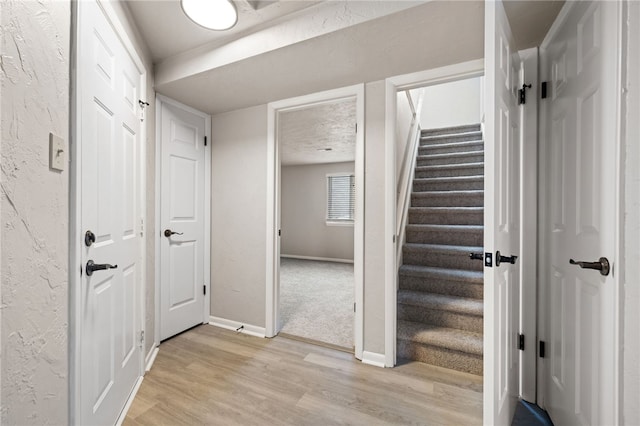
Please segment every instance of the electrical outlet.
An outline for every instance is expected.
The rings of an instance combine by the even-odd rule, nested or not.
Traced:
[[[66,148],[64,139],[51,133],[49,135],[49,143],[50,165],[50,170],[60,171],[64,171],[67,156],[66,155]]]

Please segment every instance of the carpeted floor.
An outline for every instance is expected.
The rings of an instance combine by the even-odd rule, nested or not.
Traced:
[[[353,264],[281,258],[280,279],[280,313],[282,327],[280,331],[292,335],[315,340],[350,349],[353,348],[354,336],[353,332],[354,320],[353,306],[354,302],[354,279]]]

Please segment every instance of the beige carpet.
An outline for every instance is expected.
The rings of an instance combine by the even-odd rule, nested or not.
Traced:
[[[354,279],[353,264],[281,258],[280,281],[280,300],[281,332],[296,336],[319,341],[351,349],[353,348],[354,336],[353,332],[354,318],[353,306],[354,302]]]

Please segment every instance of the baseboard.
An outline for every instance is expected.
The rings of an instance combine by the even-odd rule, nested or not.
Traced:
[[[362,358],[362,363],[378,367],[385,368],[385,355],[383,354],[376,353],[365,351],[363,351]]]
[[[266,338],[266,331],[265,327],[260,327],[236,321],[226,319],[218,317],[210,316],[209,324],[211,325],[229,330],[241,332],[241,333],[257,337]],[[242,330],[238,331],[239,327],[243,327]]]
[[[145,361],[145,371],[150,371],[151,368],[156,358],[159,351],[159,346],[155,346],[147,355]]]
[[[129,396],[125,405],[118,418],[116,422],[116,426],[121,426],[123,423],[131,406],[140,387],[145,376],[140,376],[137,381],[132,391]]]
[[[347,259],[327,258],[321,257],[305,256],[293,255],[281,254],[280,258],[281,257],[284,258],[288,258],[306,260],[323,261],[341,263],[348,263],[353,264],[355,260],[351,259]]]

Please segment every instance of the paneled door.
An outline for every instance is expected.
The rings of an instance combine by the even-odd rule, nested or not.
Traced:
[[[615,319],[617,283],[615,267],[617,213],[616,158],[619,147],[617,131],[617,116],[619,109],[619,47],[618,42],[620,2],[568,2],[544,43],[541,52],[543,77],[549,81],[547,98],[541,101],[545,111],[548,184],[545,193],[547,203],[545,237],[548,243],[543,280],[546,285],[546,339],[544,404],[555,424],[617,424],[617,328]]]
[[[205,250],[209,240],[205,235],[205,223],[206,175],[205,171],[207,126],[209,121],[205,115],[165,98],[161,103],[161,191],[160,234],[161,244],[160,275],[161,287],[160,338],[163,340],[206,321],[205,308],[206,281],[205,272]]]
[[[519,120],[520,113],[516,98],[520,75],[521,60],[516,49],[502,0],[485,2],[485,153],[484,246],[485,250],[484,293],[484,424],[507,425],[511,423],[518,395],[519,356],[516,341],[519,323],[519,271],[515,262],[522,262],[518,258],[520,221],[519,208],[520,183],[519,178],[520,139]]]
[[[141,223],[140,158],[142,138],[139,101],[144,85],[143,71],[135,65],[99,4],[94,1],[78,2],[79,20],[79,70],[78,74],[80,145],[81,155],[79,168],[82,275],[80,294],[81,299],[80,372],[78,399],[80,406],[80,424],[102,425],[115,423],[142,371],[141,322],[142,302]]]

